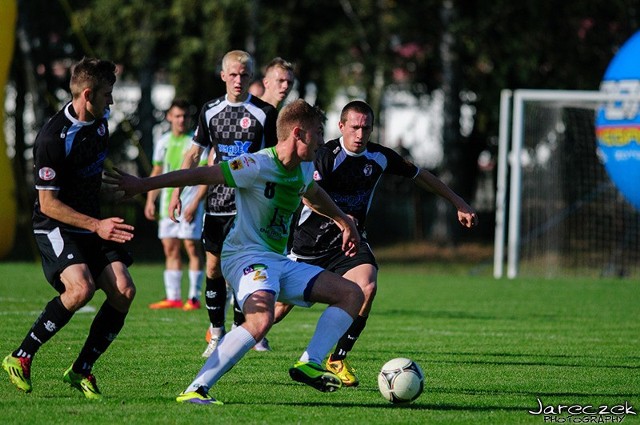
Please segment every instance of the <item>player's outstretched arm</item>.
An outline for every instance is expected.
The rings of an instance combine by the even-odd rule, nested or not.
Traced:
[[[305,194],[303,200],[305,204],[319,214],[323,215],[330,218],[339,226],[342,231],[343,239],[342,250],[349,256],[354,256],[357,252],[360,241],[360,237],[354,221],[351,217],[346,214],[338,207],[327,193],[318,185],[314,184]]]
[[[177,187],[220,184],[224,184],[225,180],[219,165],[200,167],[178,170],[152,177],[140,178],[124,172],[116,168],[111,172],[106,172],[102,182],[113,186],[109,190],[117,192],[119,191],[124,192],[124,198],[128,198],[147,191],[166,187]]]
[[[464,226],[468,228],[475,227],[478,223],[478,217],[476,211],[469,205],[458,195],[443,182],[431,173],[429,171],[421,169],[415,179],[418,184],[424,188],[448,200],[457,210],[458,221]]]

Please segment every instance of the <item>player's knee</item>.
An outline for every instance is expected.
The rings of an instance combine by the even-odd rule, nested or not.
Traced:
[[[248,316],[242,326],[258,341],[265,337],[268,332],[272,326],[274,321],[273,315],[262,314],[260,315],[252,315]]]
[[[135,297],[137,290],[135,286],[132,282],[131,284],[127,285],[123,291],[121,292],[123,300],[127,305],[130,305],[133,301]]]
[[[349,281],[348,280],[349,284],[343,286],[346,293],[344,293],[342,298],[348,301],[349,307],[357,313],[361,307],[364,303],[365,297],[364,293],[361,287]]]
[[[135,299],[136,290],[135,286],[131,284],[107,296],[108,299],[115,309],[122,312],[127,312],[132,304],[134,297]]]
[[[89,281],[86,281],[81,283],[70,285],[66,285],[65,288],[64,296],[67,302],[64,304],[68,307],[73,310],[80,308],[87,304],[93,298],[96,289],[94,283]]]
[[[364,295],[365,301],[369,302],[374,300],[377,290],[377,285],[375,281],[371,281],[361,286],[362,291]]]

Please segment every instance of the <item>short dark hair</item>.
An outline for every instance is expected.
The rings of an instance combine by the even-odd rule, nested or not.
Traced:
[[[167,112],[173,108],[174,107],[176,107],[184,110],[189,111],[191,106],[190,102],[185,99],[181,98],[174,98],[169,107],[167,110]]]
[[[372,120],[371,122],[372,126],[374,122],[374,114],[373,110],[369,104],[364,101],[360,100],[349,101],[343,108],[340,117],[340,122],[345,123],[347,119],[348,112],[353,111],[361,113],[370,115]]]
[[[71,94],[76,99],[86,87],[95,90],[115,84],[116,78],[116,65],[112,61],[84,57],[82,60],[73,66],[70,83]]]

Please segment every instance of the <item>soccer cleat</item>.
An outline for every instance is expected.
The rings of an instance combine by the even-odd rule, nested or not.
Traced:
[[[69,367],[63,376],[63,381],[66,383],[82,392],[87,399],[98,400],[102,399],[102,395],[97,386],[95,378],[92,374],[84,375],[73,372],[72,367]]]
[[[201,308],[201,302],[195,299],[191,299],[186,302],[182,308],[185,311],[190,311],[197,310]]]
[[[289,371],[290,377],[294,380],[308,385],[322,392],[331,392],[335,391],[341,387],[342,383],[339,377],[332,373],[322,368],[319,364],[312,362],[305,362],[297,361]]]
[[[11,381],[19,390],[29,393],[32,391],[32,385],[30,377],[31,358],[15,357],[10,354],[3,359],[2,366],[8,374]]]
[[[253,348],[253,350],[257,351],[258,352],[262,352],[271,351],[271,348],[269,344],[268,340],[265,336],[264,338],[257,342]]]
[[[172,300],[166,299],[164,300],[150,304],[149,307],[151,309],[181,309],[183,308],[183,304],[181,300]]]
[[[206,404],[224,405],[222,404],[224,403],[213,398],[207,394],[203,387],[199,387],[196,391],[188,392],[183,392],[177,396],[176,401],[180,403]]]
[[[355,374],[355,369],[351,367],[345,359],[332,361],[330,356],[326,363],[326,369],[338,376],[342,382],[343,385],[348,387],[352,386],[354,387],[358,385],[359,381]]]

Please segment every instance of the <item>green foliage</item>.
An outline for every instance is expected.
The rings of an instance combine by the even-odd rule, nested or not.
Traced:
[[[28,395],[17,392],[0,369],[0,408],[4,424],[110,424],[115,423],[156,424],[231,423],[398,424],[542,424],[543,418],[527,413],[536,408],[538,396],[548,405],[571,404],[615,405],[628,401],[636,410],[640,402],[640,376],[637,372],[637,353],[640,348],[636,282],[611,280],[498,280],[485,276],[469,276],[462,267],[428,265],[381,265],[378,294],[367,328],[349,357],[361,380],[361,386],[324,394],[289,380],[287,370],[305,348],[322,308],[296,309],[268,334],[274,351],[267,353],[250,352],[211,392],[227,404],[221,407],[179,405],[174,397],[185,388],[205,361],[199,355],[205,347],[204,336],[207,320],[205,311],[150,311],[146,305],[163,297],[162,266],[137,264],[130,269],[139,291],[122,333],[94,369],[105,400],[101,403],[90,402],[61,382],[62,374],[80,349],[94,314],[78,312],[67,326],[38,353],[33,366],[34,392]],[[1,356],[15,348],[46,302],[55,294],[43,280],[39,264],[0,263]],[[390,406],[377,392],[376,373],[384,362],[399,355],[415,359],[426,373],[426,391],[417,401],[405,407]],[[99,292],[89,305],[97,309],[105,298]]]

